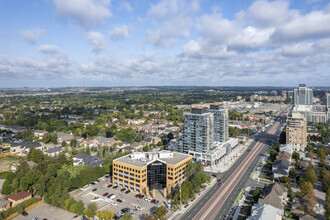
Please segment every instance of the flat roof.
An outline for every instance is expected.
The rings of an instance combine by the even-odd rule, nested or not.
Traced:
[[[137,152],[141,154],[141,153],[145,155],[144,160],[138,159],[133,159],[129,156],[133,154],[131,154],[115,159],[114,161],[130,165],[142,168],[142,167],[146,166],[151,162],[158,160],[158,161],[162,161],[167,164],[170,165],[175,165],[188,158],[192,158],[193,157],[187,154],[169,151],[161,151],[156,153],[154,152]],[[150,158],[146,155],[158,154],[159,156],[159,153],[172,153],[173,155],[173,157],[169,157],[163,158],[150,156]]]

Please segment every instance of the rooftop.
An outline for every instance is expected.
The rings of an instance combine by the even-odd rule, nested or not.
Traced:
[[[31,193],[30,193],[26,191],[22,191],[15,194],[13,194],[11,195],[6,197],[6,199],[10,200],[9,199],[16,201],[23,199],[29,196],[31,196]]]
[[[6,199],[0,198],[0,208],[5,206],[11,202]]]
[[[191,156],[186,154],[175,152],[167,151],[163,150],[165,151],[155,152],[138,152],[124,156],[120,158],[115,159],[114,161],[138,167],[143,167],[156,160],[161,161],[165,163],[170,165],[174,165],[188,158],[191,158]]]

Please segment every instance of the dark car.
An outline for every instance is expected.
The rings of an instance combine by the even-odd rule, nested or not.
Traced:
[[[126,194],[130,193],[130,190],[128,190],[124,193]]]
[[[108,195],[109,193],[108,194],[107,192],[103,194],[104,197]]]
[[[110,188],[114,185],[110,184],[106,187],[109,188]]]
[[[97,188],[93,188],[92,191],[93,192],[97,190]]]
[[[136,198],[138,198],[142,195],[140,194],[135,195]]]
[[[125,208],[121,210],[123,213],[129,212],[130,210],[130,208]]]
[[[94,180],[99,183],[101,181],[99,180]]]
[[[123,201],[121,199],[117,199],[117,202],[122,203]]]
[[[114,187],[113,185],[113,189],[117,189],[118,187],[116,184]]]
[[[93,182],[92,181],[91,185],[95,185],[97,183]]]
[[[122,192],[126,190],[126,188],[123,188],[119,191],[123,191]]]
[[[139,198],[141,199],[144,198],[144,195],[141,194]]]
[[[107,175],[106,174],[105,178],[109,178],[111,176]]]
[[[217,176],[213,174],[213,175],[211,176],[216,178]]]
[[[24,216],[28,216],[28,213],[24,211],[25,212],[22,212],[23,217]]]
[[[155,203],[156,201],[157,200],[153,199],[152,198],[151,203]]]
[[[160,202],[157,200],[156,199],[155,204],[158,204]]]

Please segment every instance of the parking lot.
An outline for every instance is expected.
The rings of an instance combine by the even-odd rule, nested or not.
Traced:
[[[28,215],[29,216],[26,216],[20,215],[13,219],[16,220],[25,220],[29,219],[29,220],[34,218],[37,217],[40,219],[55,220],[65,220],[63,219],[69,220],[73,218],[75,214],[70,212],[63,209],[58,208],[50,205],[46,203],[43,203],[39,205],[31,209],[32,210],[27,211]]]
[[[114,189],[114,185],[110,187],[111,183],[109,177],[103,177],[99,179],[99,182],[95,181],[93,185],[90,184],[79,190],[74,191],[71,195],[77,200],[82,200],[87,208],[89,203],[95,202],[98,206],[99,210],[110,210],[114,212],[118,215],[121,210],[125,208],[129,208],[130,210],[129,212],[133,214],[134,219],[143,219],[149,214],[151,209],[156,209],[157,206],[164,205],[165,199],[164,199],[156,204],[148,202],[144,199],[147,197],[141,198],[136,198],[137,192],[132,191],[128,192],[120,187]],[[142,209],[141,211],[133,210],[139,205]],[[111,194],[115,194],[115,198],[108,198]],[[157,199],[161,198],[160,193],[157,192],[156,194],[158,198]],[[120,199],[122,202],[116,200]]]

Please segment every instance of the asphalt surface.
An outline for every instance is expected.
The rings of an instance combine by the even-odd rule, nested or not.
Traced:
[[[264,134],[274,130],[276,131],[281,126],[278,126],[275,130],[273,126],[269,126],[265,132],[260,134],[260,140],[256,135],[256,139],[263,143],[259,153],[255,156],[251,163],[245,171],[241,176],[238,181],[235,181],[233,189],[229,193],[229,195],[225,195],[225,200],[220,202],[220,206],[216,207],[218,209],[213,215],[211,212],[212,218],[210,219],[224,219],[227,214],[230,210],[234,202],[242,188],[245,188],[246,184],[248,184],[250,175],[256,167],[258,162],[263,154],[266,153],[270,146],[267,144],[268,139],[276,139],[278,136],[270,135],[266,135]],[[201,214],[200,212],[204,209],[206,204],[210,204],[210,200],[212,200],[211,204],[213,205],[214,195],[219,194],[220,189],[223,185],[217,183],[196,203],[179,219],[192,219]],[[249,146],[247,150],[238,158],[236,162],[229,170],[222,174],[215,174],[217,178],[221,178],[221,182],[226,182],[230,176],[231,178],[233,173],[240,171],[240,166],[246,159],[253,149],[258,143],[257,141],[253,141]],[[280,124],[277,122],[276,126]]]

